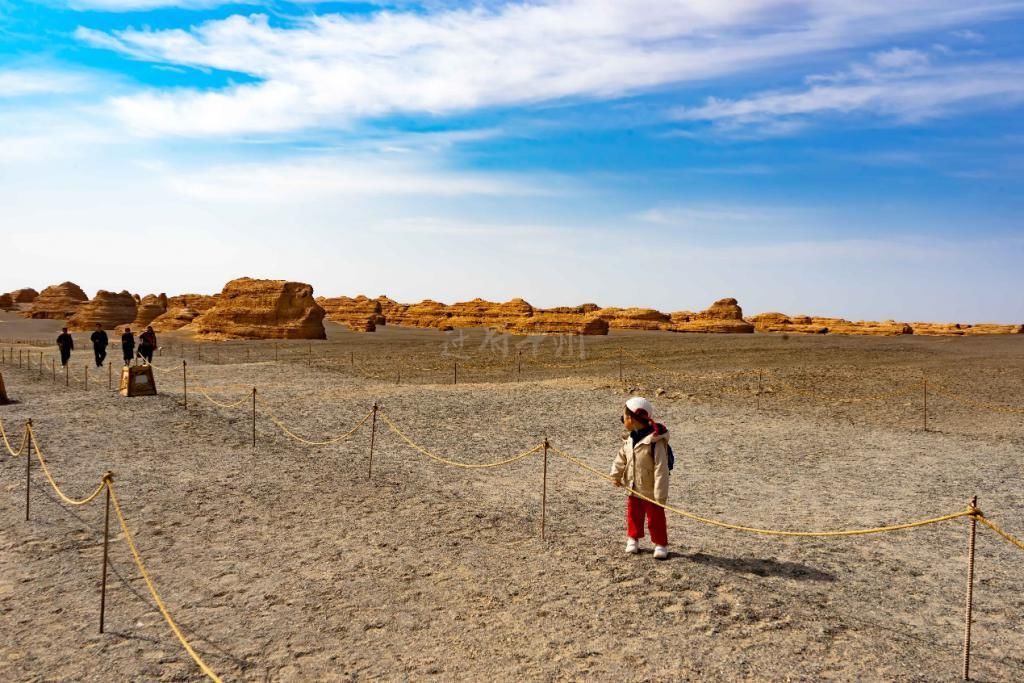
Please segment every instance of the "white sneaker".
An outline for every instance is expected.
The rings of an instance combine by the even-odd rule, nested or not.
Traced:
[[[668,558],[668,551],[666,547],[661,545],[656,545],[653,552],[654,559],[663,560]]]
[[[630,538],[626,542],[625,552],[628,554],[637,554],[639,551],[639,543],[638,539]]]

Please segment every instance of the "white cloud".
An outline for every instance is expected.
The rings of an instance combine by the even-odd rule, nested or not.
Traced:
[[[804,127],[811,117],[825,115],[874,114],[909,123],[940,117],[971,107],[1007,107],[1024,100],[1024,62],[1006,61],[947,67],[927,66],[922,60],[900,55],[896,58],[876,62],[876,67],[886,62],[900,67],[891,69],[857,66],[849,72],[824,78],[811,78],[809,88],[797,91],[771,91],[736,100],[709,98],[702,106],[677,109],[673,114],[679,121],[712,122],[722,131],[788,132],[786,126]]]
[[[20,68],[14,69],[0,70],[0,99],[42,95],[60,95],[84,92],[95,86],[95,78],[78,72],[43,69]]]
[[[489,108],[581,99],[604,99],[769,67],[780,62],[832,50],[872,44],[883,38],[998,16],[1024,8],[1021,2],[979,2],[967,7],[957,0],[905,0],[899,3],[854,3],[838,0],[618,0],[552,0],[428,13],[384,11],[367,16],[328,15],[309,18],[287,28],[272,26],[264,15],[234,16],[184,30],[129,30],[105,33],[82,27],[77,34],[81,40],[152,62],[245,73],[259,81],[218,91],[182,90],[117,97],[111,102],[118,116],[136,131],[155,134],[210,135],[283,131],[314,127],[344,127],[359,119],[405,112],[438,115]],[[912,63],[915,54],[895,51],[879,56],[883,66]]]
[[[170,7],[193,10],[207,9],[228,4],[259,4],[261,0],[67,0],[67,6],[76,10],[88,10],[118,12],[151,10]]]
[[[308,201],[321,198],[343,197],[418,196],[449,198],[469,196],[541,196],[554,194],[558,180],[550,178],[543,182],[502,174],[450,170],[419,156],[398,161],[373,156],[347,157],[313,160],[303,159],[221,166],[195,171],[179,168],[165,174],[165,182],[173,190],[188,197],[216,202],[287,203]]]

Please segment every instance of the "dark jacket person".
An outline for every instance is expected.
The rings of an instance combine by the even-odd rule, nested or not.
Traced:
[[[125,328],[125,330],[121,337],[121,343],[125,365],[129,365],[133,359],[135,350],[135,338],[130,329],[131,328]]]
[[[92,343],[97,367],[102,367],[104,361],[106,356],[106,350],[109,343],[108,335],[102,328],[102,324],[97,324],[96,329],[92,334],[90,338]]]
[[[62,367],[67,365],[69,361],[71,353],[74,347],[73,337],[68,332],[68,328],[64,328],[62,328],[62,332],[58,337],[56,341],[60,354]]]

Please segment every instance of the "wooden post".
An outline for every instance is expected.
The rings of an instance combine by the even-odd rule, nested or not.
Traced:
[[[251,362],[251,355],[250,350],[248,347],[246,348],[247,362]]]
[[[184,403],[184,407],[187,411],[188,405],[187,382],[187,360],[183,360],[182,364],[183,372],[183,383]]]
[[[39,352],[39,365],[38,369],[40,379],[43,375],[43,352]]]
[[[28,443],[26,457],[26,479],[25,502],[25,520],[29,522],[30,514],[30,479],[33,442],[31,433],[32,421],[30,418],[26,424],[25,428],[28,433]]]
[[[65,387],[69,386],[69,365],[64,363],[63,367],[65,371]]]
[[[354,352],[350,350],[350,367],[354,367]]]
[[[112,362],[108,361],[107,365],[108,369],[108,390],[112,390]]]
[[[88,364],[83,367],[83,388],[88,391]]]
[[[758,376],[757,399],[757,410],[760,410],[761,403],[762,381],[763,370],[759,368],[758,371]]]
[[[543,463],[542,494],[541,529],[542,541],[546,539],[546,499],[547,481],[548,455],[549,443],[546,436],[544,440]]]
[[[522,352],[523,351],[519,350],[517,356],[517,382],[521,381],[522,367]]]
[[[197,361],[201,360],[201,344],[197,344]]]
[[[971,637],[974,569],[977,513],[970,516],[967,575],[967,586],[965,610],[965,628],[964,635],[962,679],[966,681],[970,680],[970,659]],[[970,500],[970,508],[976,511],[977,495]]]
[[[103,551],[103,562],[101,574],[101,596],[99,632],[104,634],[105,610],[105,605],[107,578],[109,534],[110,504],[110,485],[112,478],[112,473],[108,471],[102,478],[106,485],[106,500]]]
[[[927,379],[926,376],[923,380],[923,423],[924,431],[928,431],[928,404]]]
[[[54,378],[56,377],[55,372],[55,363],[54,359],[51,358],[51,365],[52,383],[55,383],[56,379]]]
[[[378,406],[375,401],[373,405],[372,419],[371,440],[370,445],[368,469],[368,481],[372,476],[372,467],[373,453],[375,441],[375,437],[377,418]]]
[[[619,379],[620,383],[623,382],[623,350],[621,346],[619,348]]]
[[[279,361],[279,348],[277,343],[276,342],[274,343],[275,361]]]
[[[257,390],[255,385],[252,390],[252,446],[254,450],[256,447],[256,404]]]
[[[308,344],[307,366],[308,367],[312,366],[311,365],[312,354],[311,343]]]

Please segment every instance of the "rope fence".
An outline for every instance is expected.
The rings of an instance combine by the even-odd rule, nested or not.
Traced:
[[[215,682],[221,680],[196,652],[175,622],[152,580],[138,550],[114,488],[112,476],[108,473],[90,494],[82,498],[75,498],[65,493],[55,479],[44,455],[32,423],[27,421],[22,434],[22,442],[18,449],[14,449],[1,421],[0,434],[9,453],[14,457],[23,455],[27,446],[29,458],[26,462],[26,519],[28,515],[28,474],[33,450],[49,485],[64,503],[73,506],[86,506],[106,491],[136,565],[159,611],[178,641],[204,674]],[[615,483],[610,475],[588,464],[578,457],[550,444],[548,439],[518,454],[491,462],[478,463],[452,459],[438,454],[413,440],[377,403],[348,433],[321,442],[302,438],[289,428],[270,410],[263,411],[280,430],[294,440],[309,445],[326,445],[347,439],[354,434],[372,417],[371,460],[378,416],[393,434],[408,446],[424,456],[445,466],[466,469],[489,469],[509,465],[543,452],[544,464],[544,488],[541,516],[543,521],[546,515],[547,464],[549,451],[597,478]],[[668,512],[697,523],[739,532],[778,537],[847,537],[903,531],[969,517],[972,524],[980,522],[1010,544],[1024,551],[1024,541],[1012,535],[983,514],[973,501],[966,509],[924,519],[875,527],[825,530],[804,530],[776,529],[731,523],[708,517],[654,500],[633,489],[623,487],[627,494],[663,508]],[[236,407],[249,400],[248,396],[233,404],[224,404],[205,396],[219,406]],[[254,390],[252,395],[254,420],[256,412]],[[970,556],[971,572],[973,577],[973,551]],[[106,541],[105,537],[104,571],[106,566]]]

